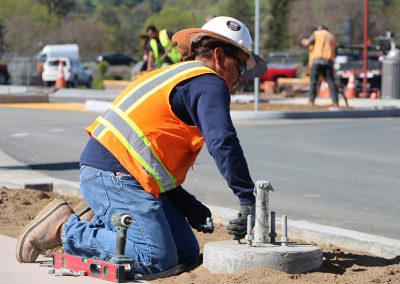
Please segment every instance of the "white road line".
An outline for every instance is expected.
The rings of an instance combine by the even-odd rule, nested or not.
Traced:
[[[318,198],[323,197],[321,195],[317,194],[307,194],[303,195],[304,197],[311,198]]]
[[[11,135],[11,137],[16,138],[18,138],[28,136],[31,134],[24,132],[22,133],[15,133]]]
[[[66,130],[64,129],[49,129],[51,130],[47,130],[52,133],[58,133],[63,132]]]

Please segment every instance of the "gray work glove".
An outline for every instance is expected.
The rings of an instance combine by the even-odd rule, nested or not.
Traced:
[[[252,223],[254,227],[255,211],[255,204],[252,205],[241,205],[240,210],[237,218],[230,220],[228,225],[227,226],[228,234],[232,235],[236,241],[237,240],[244,238],[247,232],[247,216],[252,213]]]

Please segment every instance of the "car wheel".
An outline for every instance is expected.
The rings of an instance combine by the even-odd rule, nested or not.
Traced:
[[[87,82],[86,85],[87,88],[92,88],[92,80],[93,82],[92,77],[89,77]]]
[[[71,81],[71,86],[72,88],[76,88],[78,85],[78,78],[75,76],[73,79],[72,83]]]
[[[6,84],[7,83],[7,79],[5,75],[6,74],[0,73],[0,84]]]

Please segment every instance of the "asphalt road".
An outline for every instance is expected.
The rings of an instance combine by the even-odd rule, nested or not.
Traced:
[[[270,206],[279,216],[284,214],[293,219],[340,227],[398,239],[400,235],[400,220],[398,216],[400,211],[400,119],[380,119],[290,120],[279,120],[248,122],[236,122],[238,134],[249,164],[253,179],[268,179],[275,188],[275,192],[270,194]],[[87,138],[84,128],[96,118],[97,114],[86,112],[0,108],[0,150],[37,170],[55,177],[77,181],[79,157]],[[205,148],[200,155],[184,186],[201,200],[207,204],[232,208],[238,208],[238,202],[224,182]]]

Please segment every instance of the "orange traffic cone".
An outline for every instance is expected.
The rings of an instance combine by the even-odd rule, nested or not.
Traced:
[[[66,88],[67,84],[64,78],[64,74],[63,69],[64,62],[63,60],[59,60],[57,75],[57,78],[55,84],[55,88],[58,89],[62,88]]]
[[[354,72],[351,72],[349,78],[346,88],[345,94],[346,98],[353,98],[357,97],[357,92],[355,84],[355,79]]]
[[[325,98],[330,97],[330,93],[328,83],[325,81],[321,81],[319,92],[319,96]]]

